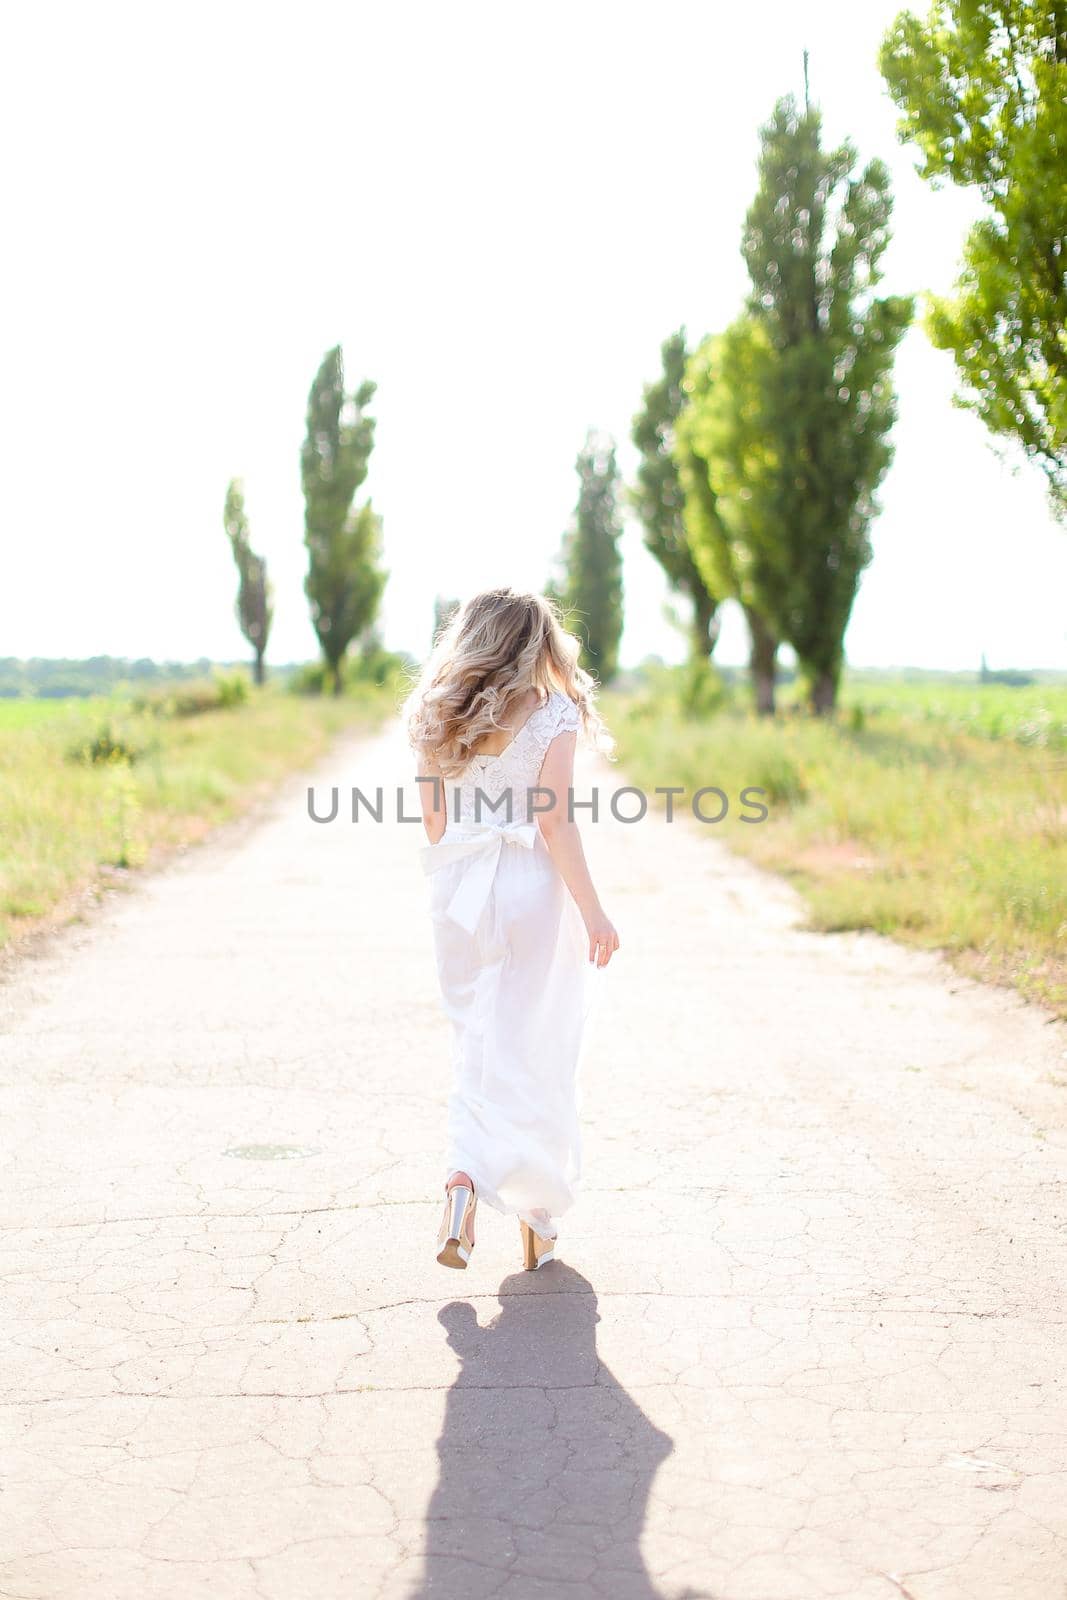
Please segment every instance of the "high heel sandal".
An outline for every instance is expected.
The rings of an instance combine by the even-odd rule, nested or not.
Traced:
[[[541,1236],[526,1222],[520,1218],[520,1230],[524,1253],[523,1268],[528,1271],[536,1270],[555,1259],[556,1238]]]
[[[465,1269],[474,1247],[473,1224],[477,1200],[472,1188],[460,1182],[446,1187],[444,1213],[438,1237],[439,1251],[436,1258],[439,1264],[450,1268]]]

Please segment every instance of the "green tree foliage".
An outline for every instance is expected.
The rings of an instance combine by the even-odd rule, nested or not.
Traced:
[[[892,457],[889,435],[896,411],[890,375],[894,352],[913,314],[910,298],[875,296],[890,230],[891,203],[887,168],[877,159],[858,172],[851,144],[823,150],[820,113],[784,98],[761,133],[758,188],[744,227],[742,250],[752,283],[748,309],[763,338],[750,346],[753,414],[749,422],[760,458],[754,472],[759,486],[760,524],[777,529],[783,589],[766,621],[794,647],[817,712],[833,707],[843,659],[843,639],[862,571],[870,559],[869,527],[877,509],[875,493]]]
[[[686,403],[676,423],[674,451],[684,495],[684,522],[690,549],[709,591],[736,599],[744,612],[751,641],[750,674],[759,712],[773,713],[777,654],[787,577],[784,567],[787,548],[773,500],[775,456],[761,413],[762,397],[772,378],[774,354],[765,330],[755,319],[742,315],[724,334],[707,337],[688,359],[683,382]]]
[[[254,651],[254,680],[259,686],[265,681],[264,658],[273,619],[272,591],[268,581],[266,559],[252,551],[242,489],[240,480],[232,480],[227,489],[224,507],[224,524],[239,575],[239,586],[236,607],[237,619],[243,635]]]
[[[932,298],[927,322],[935,345],[952,351],[963,386],[959,402],[980,415],[994,435],[1015,441],[1046,472],[1054,514],[1067,518],[1067,181],[1067,4],[1046,0],[938,0],[924,22],[908,11],[900,14],[883,42],[879,63],[901,115],[900,136],[920,148],[920,174],[935,183],[944,179],[978,190],[990,214],[974,226],[966,242],[956,298]]]
[[[561,556],[562,582],[548,584],[546,592],[559,602],[570,626],[583,642],[582,664],[605,685],[616,675],[623,622],[623,582],[619,501],[619,477],[613,440],[590,429],[576,463],[580,484],[575,516],[563,540]]]
[[[342,666],[347,649],[374,623],[387,577],[381,565],[381,522],[369,501],[354,507],[355,494],[366,478],[374,442],[375,421],[366,412],[377,386],[366,381],[350,394],[345,391],[342,351],[339,345],[327,352],[310,390],[307,415],[307,433],[300,460],[305,501],[305,542],[310,560],[304,588],[310,603],[312,621],[336,694],[343,692]]]
[[[691,606],[691,653],[695,659],[705,660],[712,654],[719,632],[718,606],[728,591],[711,588],[691,551],[684,518],[685,495],[674,450],[676,427],[685,402],[684,383],[687,355],[685,329],[673,333],[661,346],[662,376],[644,387],[642,408],[633,419],[631,437],[640,455],[636,481],[629,498],[642,523],[645,545],[662,567],[671,588],[683,594]]]

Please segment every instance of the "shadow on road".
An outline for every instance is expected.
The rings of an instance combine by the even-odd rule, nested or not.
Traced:
[[[428,1509],[423,1575],[410,1600],[498,1595],[507,1574],[506,1595],[546,1595],[555,1581],[565,1593],[611,1595],[614,1600],[665,1600],[645,1568],[639,1544],[652,1479],[673,1446],[670,1437],[656,1428],[596,1356],[597,1298],[588,1280],[561,1262],[537,1274],[516,1273],[500,1285],[500,1313],[484,1328],[471,1305],[457,1301],[442,1308],[438,1316],[463,1366],[450,1392],[438,1445],[439,1479]]]

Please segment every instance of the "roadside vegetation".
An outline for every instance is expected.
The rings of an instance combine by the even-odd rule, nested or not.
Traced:
[[[630,692],[607,692],[602,699],[628,777],[648,791],[663,785],[718,786],[730,797],[730,814],[706,833],[792,880],[808,902],[811,926],[824,930],[869,929],[948,954],[969,975],[1005,984],[1067,1015],[1067,684],[1013,688],[846,678],[837,718],[814,718],[782,697],[773,723],[746,710],[747,692],[724,684],[710,668],[652,668]],[[763,788],[770,815],[759,824],[740,822],[739,791],[749,786]]]
[[[202,838],[213,826],[244,813],[288,774],[321,756],[335,736],[348,729],[373,728],[393,711],[396,698],[390,677],[379,683],[352,678],[341,697],[295,692],[276,683],[253,691],[246,672],[237,672],[78,699],[0,698],[0,945],[10,944],[44,925],[70,921],[106,887]]]

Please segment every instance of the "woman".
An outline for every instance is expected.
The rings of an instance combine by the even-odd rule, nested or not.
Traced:
[[[525,1269],[536,1270],[555,1258],[556,1218],[572,1204],[580,1170],[577,1069],[592,996],[591,974],[604,970],[620,942],[596,895],[569,802],[578,726],[592,745],[609,753],[612,743],[594,706],[594,679],[578,665],[579,641],[563,629],[556,608],[543,597],[498,589],[479,594],[462,607],[442,633],[406,709],[429,845],[421,851],[430,891],[438,976],[453,1035],[453,1090],[449,1101],[446,1193],[437,1259],[442,1265],[465,1269],[474,1245],[476,1201],[519,1219]]]

